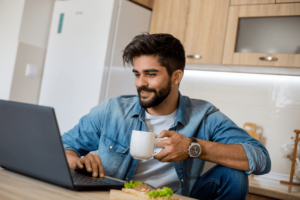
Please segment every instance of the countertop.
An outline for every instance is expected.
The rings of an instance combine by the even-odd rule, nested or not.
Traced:
[[[299,200],[300,200],[300,185],[298,186],[294,186],[283,184],[280,183],[280,180],[273,179],[262,176],[257,176],[253,175],[255,176],[249,176],[249,193],[264,196],[278,199]]]

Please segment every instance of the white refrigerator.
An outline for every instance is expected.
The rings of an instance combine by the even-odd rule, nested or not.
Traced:
[[[129,44],[133,37],[144,32],[149,32],[151,16],[151,11],[145,8],[126,0],[69,0],[67,1],[56,1],[54,7],[48,44],[39,99],[39,105],[54,107],[61,134],[71,129],[78,123],[80,118],[89,112],[91,108],[97,105],[104,99],[124,94],[136,94],[136,90],[134,84],[134,76],[131,68],[123,66],[122,57],[122,52],[126,45]]]

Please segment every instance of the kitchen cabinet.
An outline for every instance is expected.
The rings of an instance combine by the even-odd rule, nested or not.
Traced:
[[[229,12],[226,35],[224,51],[222,64],[227,65],[242,65],[284,67],[300,67],[300,38],[298,37],[300,32],[300,3],[290,3],[288,4],[275,4],[255,5],[235,6],[231,6]],[[289,23],[283,23],[278,26],[275,25],[277,31],[274,31],[267,35],[263,35],[261,30],[270,31],[271,25],[267,22],[259,28],[244,25],[244,27],[248,29],[248,37],[244,37],[244,42],[246,41],[250,46],[254,43],[261,47],[254,50],[250,48],[239,48],[239,37],[241,37],[243,31],[241,27],[243,22],[251,21],[256,23],[262,23],[256,20],[277,22],[287,20]],[[292,45],[292,50],[285,50],[287,42]],[[257,37],[253,36],[255,32],[259,32],[260,30],[261,37]],[[278,49],[272,47],[273,44],[278,44]],[[266,41],[269,41],[268,45],[260,45]],[[285,26],[290,26],[287,32]],[[296,25],[289,24],[291,22],[296,23]],[[282,30],[284,34],[281,34]],[[252,36],[253,40],[250,39]]]
[[[189,0],[156,0],[153,7],[151,23],[150,28],[150,32],[151,34],[158,33],[167,33],[171,34],[182,42],[183,42],[185,33],[185,29],[186,25],[188,9],[189,5]]]
[[[187,57],[186,63],[213,64],[221,64],[222,62],[223,49],[226,30],[226,25],[229,6],[229,0],[190,0],[190,9],[188,14],[188,18],[185,35],[184,45]],[[197,55],[202,57],[197,59]]]
[[[223,49],[226,29],[227,18],[230,0],[189,0],[191,1],[183,0],[165,0],[163,1],[155,1],[150,29],[150,33],[170,33],[180,40],[184,45],[187,57],[186,63],[213,64],[221,64],[222,62]]]
[[[154,0],[128,0],[138,4],[151,10],[153,9]]]
[[[276,0],[276,3],[295,3],[300,2],[300,0]]]
[[[231,0],[230,5],[242,5],[257,4],[275,4],[275,0]]]

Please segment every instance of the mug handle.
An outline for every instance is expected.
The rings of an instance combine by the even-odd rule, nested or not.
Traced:
[[[164,139],[168,139],[166,138],[155,138],[155,141],[156,139],[155,145],[160,141]],[[161,150],[155,153],[153,153],[152,157],[153,157],[164,149],[163,147]]]

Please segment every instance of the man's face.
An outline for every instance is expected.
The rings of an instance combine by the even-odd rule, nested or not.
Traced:
[[[156,57],[152,56],[142,56],[138,57],[135,57],[134,62],[134,67],[133,72],[135,75],[135,84],[139,97],[140,105],[144,108],[149,108],[157,106],[161,103],[167,98],[171,91],[172,85],[171,77],[169,77],[168,73],[166,68],[161,66],[158,62]]]

